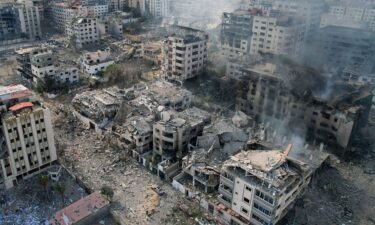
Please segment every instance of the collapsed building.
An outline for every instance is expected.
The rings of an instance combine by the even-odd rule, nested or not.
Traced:
[[[237,95],[236,105],[236,109],[242,111],[251,116],[257,121],[265,123],[269,122],[277,126],[283,124],[307,136],[311,140],[316,140],[345,148],[349,147],[358,133],[360,128],[364,126],[367,122],[372,101],[372,88],[366,85],[355,85],[339,82],[329,82],[326,78],[314,71],[290,64],[286,63],[281,65],[277,64],[265,64],[259,63],[241,67],[239,69],[241,80]]]
[[[101,130],[110,123],[112,122],[120,108],[120,106],[125,99],[126,95],[123,91],[115,87],[110,88],[98,91],[92,91],[84,92],[75,96],[72,102],[74,110],[73,114],[89,127],[94,129],[101,134]]]
[[[153,124],[153,147],[152,151],[142,155],[142,164],[152,171],[158,174],[161,179],[170,180],[180,171],[182,158],[186,155],[189,149],[189,145],[192,143],[196,143],[197,137],[202,135],[204,126],[208,124],[211,118],[209,113],[200,109],[193,107],[180,112],[172,111],[174,110],[165,111],[161,113],[161,119]]]

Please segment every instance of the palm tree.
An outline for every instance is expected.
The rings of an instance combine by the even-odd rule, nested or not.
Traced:
[[[49,177],[45,175],[39,175],[37,178],[38,183],[44,188],[46,198],[49,199],[48,190],[47,188],[49,180]]]
[[[110,201],[111,202],[114,195],[114,192],[112,188],[108,186],[107,187],[106,185],[102,187],[101,190],[101,194],[102,194],[107,197],[108,201]]]
[[[63,207],[64,205],[64,195],[66,188],[65,189],[65,184],[62,182],[58,182],[54,187],[55,191],[59,193],[61,195],[62,201]]]

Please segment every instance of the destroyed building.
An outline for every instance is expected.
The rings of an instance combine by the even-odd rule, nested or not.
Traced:
[[[196,193],[200,192],[208,194],[214,194],[218,189],[220,181],[220,173],[222,165],[232,155],[246,147],[248,139],[246,132],[236,127],[230,122],[220,120],[213,122],[211,126],[206,127],[202,136],[198,136],[196,144],[191,146],[189,153],[182,159],[182,172],[173,178],[172,185],[178,190],[189,197],[195,197]]]
[[[74,115],[78,117],[81,121],[87,125],[88,127],[93,128],[98,132],[107,125],[114,119],[118,112],[123,101],[126,100],[126,94],[123,90],[113,87],[97,91],[90,91],[84,92],[75,96],[72,102],[74,109]]]
[[[243,151],[231,157],[224,163],[221,172],[218,200],[222,203],[217,206],[216,220],[221,224],[275,224],[282,219],[291,208],[299,197],[302,196],[305,190],[308,185],[315,170],[319,168],[327,159],[329,155],[318,151],[312,151],[311,154],[301,153],[291,154],[292,146],[290,144],[286,150],[253,150]]]
[[[164,66],[165,74],[167,79],[177,80],[182,81],[195,77],[203,72],[204,67],[207,60],[207,49],[208,35],[202,31],[190,28],[177,26],[173,26],[169,28],[169,36],[165,43],[164,49],[165,53]]]
[[[148,121],[144,118],[139,116],[133,116],[135,117],[128,118],[125,123],[120,126],[114,126],[113,133],[118,137],[119,146],[127,151],[127,154],[140,161],[140,156],[146,152],[152,150],[152,142],[153,138],[152,125],[153,121]]]
[[[101,72],[105,71],[109,66],[115,63],[114,59],[112,58],[111,53],[109,48],[108,48],[103,51],[89,52],[84,53],[82,57],[80,59],[81,68],[84,74],[85,74],[90,77],[96,75]]]
[[[189,144],[196,143],[197,137],[202,135],[204,126],[210,122],[211,117],[209,113],[200,109],[193,107],[194,108],[189,108],[181,112],[167,111],[161,113],[161,120],[153,124],[153,152],[144,156],[144,164],[157,173],[160,178],[168,180],[172,179],[180,169],[181,159],[188,153]]]
[[[327,79],[310,69],[302,69],[297,66],[285,63],[281,65],[269,64],[255,64],[251,66],[240,69],[242,77],[238,91],[236,103],[236,109],[242,111],[251,116],[258,122],[278,124],[283,123],[299,132],[306,134],[310,140],[314,139],[320,141],[345,148],[349,147],[361,128],[366,124],[371,106],[372,98],[372,88],[364,85],[351,85],[340,82],[333,82],[332,86],[325,87]]]
[[[32,96],[31,92],[19,84],[18,86],[0,87],[1,97],[0,95],[1,112],[1,119],[0,168],[0,187],[8,189],[16,185],[20,181],[34,175],[37,172],[51,165],[57,158],[50,112],[49,109],[43,106]]]
[[[253,23],[254,16],[263,13],[259,10],[253,9],[255,10],[237,10],[231,13],[224,13],[222,17],[221,32],[220,36],[221,46],[221,50],[223,55],[229,58],[236,58],[246,56],[249,54],[251,44],[251,40]]]

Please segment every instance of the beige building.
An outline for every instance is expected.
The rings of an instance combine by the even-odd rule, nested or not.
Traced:
[[[66,31],[67,35],[71,38],[74,44],[77,48],[81,48],[87,46],[92,45],[96,43],[100,40],[99,35],[98,27],[98,23],[96,18],[85,17],[83,18],[77,18],[73,19],[71,23],[66,27]]]
[[[20,180],[24,179],[49,166],[52,162],[56,161],[57,157],[54,140],[53,130],[51,122],[51,118],[49,109],[39,106],[37,102],[22,102],[13,105],[7,109],[8,111],[2,114],[1,130],[2,134],[1,142],[0,169],[1,176],[0,185],[8,189],[16,185]],[[22,97],[22,93],[18,96]]]
[[[207,49],[208,35],[201,31],[190,28],[173,26],[170,31],[171,34],[165,42],[165,46],[164,49],[165,53],[164,68],[166,74],[166,78],[170,79],[183,81],[197,76],[203,72],[204,67],[207,60]]]
[[[259,16],[255,16],[252,29],[253,33],[251,41],[250,53],[253,55],[260,53],[272,53],[278,55],[286,55],[290,57],[297,57],[302,50],[305,40],[305,23],[300,19],[294,17],[284,16],[277,17]]]
[[[290,154],[292,146],[290,144],[286,150],[255,150],[243,151],[233,156],[223,164],[221,172],[218,200],[222,203],[218,207],[217,221],[221,222],[221,224],[252,224],[256,225],[275,224],[280,221],[291,208],[299,197],[303,194],[311,179],[313,172],[327,159],[328,155],[318,152],[311,151],[310,159],[307,160],[299,155]]]

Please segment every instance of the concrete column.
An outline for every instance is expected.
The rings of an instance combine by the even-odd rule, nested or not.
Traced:
[[[30,169],[30,163],[29,163],[27,154],[25,142],[24,138],[24,134],[22,130],[21,121],[19,117],[16,118],[17,122],[17,127],[19,135],[20,143],[21,141],[22,150],[24,157],[25,164],[26,166],[26,170],[29,171]]]
[[[40,146],[39,145],[38,136],[35,123],[35,119],[33,114],[31,114],[31,124],[33,132],[34,142],[37,154],[38,161],[38,165],[41,166],[42,166],[42,162]]]

